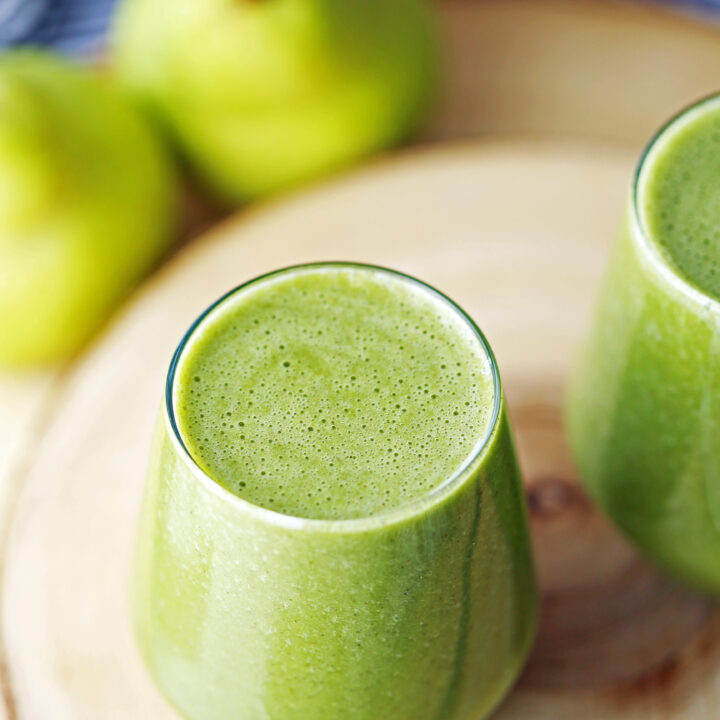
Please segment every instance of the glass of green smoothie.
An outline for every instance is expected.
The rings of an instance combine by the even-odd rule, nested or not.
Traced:
[[[514,681],[529,651],[536,623],[537,596],[522,488],[497,367],[488,344],[472,320],[445,296],[421,282],[395,271],[358,264],[326,263],[286,268],[250,281],[221,298],[194,322],[172,359],[152,453],[141,524],[134,592],[134,618],[142,655],[162,692],[189,720],[478,720],[491,711]]]
[[[714,594],[720,593],[720,95],[705,99],[679,114],[660,130],[647,147],[638,166],[624,222],[599,299],[593,327],[570,386],[567,413],[569,436],[579,471],[591,493],[625,533],[652,558],[687,583]]]

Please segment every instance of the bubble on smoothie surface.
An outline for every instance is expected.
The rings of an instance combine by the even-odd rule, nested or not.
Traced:
[[[302,270],[260,282],[237,295],[203,323],[182,356],[175,387],[175,407],[181,435],[193,458],[212,478],[232,492],[260,506],[299,517],[341,519],[372,516],[410,502],[439,486],[462,466],[489,429],[494,398],[492,376],[487,357],[474,334],[454,310],[414,284],[377,271],[343,268]]]
[[[669,262],[686,281],[707,294],[720,300],[720,105],[692,117],[676,129],[669,128],[667,140],[662,140],[650,166],[646,169],[647,175],[641,194],[641,210],[649,235],[657,244]]]

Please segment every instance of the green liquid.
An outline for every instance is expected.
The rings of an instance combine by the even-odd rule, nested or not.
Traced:
[[[490,428],[494,397],[490,368],[484,350],[467,325],[447,304],[399,277],[359,268],[305,269],[263,281],[204,322],[200,336],[186,350],[178,374],[175,407],[181,435],[193,458],[207,474],[233,493],[259,506],[305,518],[342,519],[372,516],[407,504],[443,484],[461,467]]]
[[[716,299],[720,299],[720,110],[716,109],[698,115],[674,133],[671,140],[659,148],[653,160],[652,173],[648,176],[640,197],[643,221],[650,236],[661,249],[666,259],[687,282]]]
[[[572,381],[568,399],[568,428],[578,468],[592,494],[633,541],[653,559],[686,582],[716,594],[720,593],[720,350],[720,185],[720,99],[711,99],[691,109],[667,127],[655,141],[643,163],[637,183],[637,221],[630,206],[600,296],[594,326]]]

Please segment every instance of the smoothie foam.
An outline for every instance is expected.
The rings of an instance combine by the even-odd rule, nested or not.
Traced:
[[[487,354],[467,322],[440,297],[406,277],[367,268],[340,266],[306,267],[259,281],[206,318],[182,356],[175,388],[175,409],[181,436],[193,459],[214,481],[254,504],[294,516],[332,520],[372,516],[403,505],[435,489],[459,470],[488,432],[494,404],[493,380]]]
[[[687,283],[716,299],[720,299],[720,102],[711,106],[691,111],[664,134],[662,140],[656,144],[640,178],[638,210],[647,235],[653,239],[665,259]]]

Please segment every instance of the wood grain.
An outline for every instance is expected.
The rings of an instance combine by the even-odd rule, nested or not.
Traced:
[[[560,411],[563,381],[583,330],[607,250],[619,217],[633,158],[610,148],[536,143],[492,143],[414,153],[254,211],[228,223],[201,242],[187,249],[149,285],[97,347],[74,369],[49,429],[38,447],[15,521],[6,574],[3,622],[19,718],[25,720],[123,718],[170,720],[176,717],[153,688],[137,658],[127,619],[126,584],[150,435],[171,350],[197,312],[228,288],[266,270],[293,262],[334,258],[378,262],[421,276],[453,296],[481,323],[497,353],[515,425],[526,478],[544,600],[540,638],[523,682],[497,715],[504,720],[524,718],[710,718],[707,709],[720,703],[720,622],[704,601],[660,578],[595,512],[575,482],[562,438]]]

